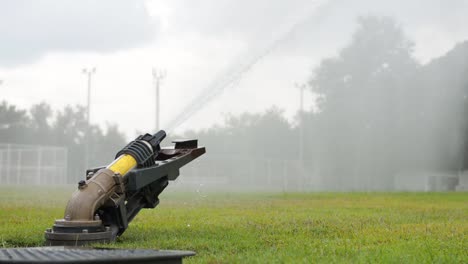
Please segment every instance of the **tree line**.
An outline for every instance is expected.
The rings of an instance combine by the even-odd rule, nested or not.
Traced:
[[[76,180],[84,178],[86,166],[93,167],[104,165],[108,163],[119,149],[125,145],[126,141],[123,133],[119,131],[116,125],[109,125],[104,129],[94,124],[89,125],[89,139],[86,138],[88,131],[88,126],[86,118],[86,108],[82,106],[66,106],[64,109],[54,112],[49,104],[43,102],[38,104],[34,105],[28,110],[22,109],[5,101],[0,103],[0,143],[5,143],[35,145],[67,147],[67,167],[68,173],[62,177],[67,177],[67,182],[72,182]],[[86,145],[89,140],[89,164],[86,164]]]
[[[399,174],[433,171],[457,172],[468,167],[466,148],[467,144],[468,68],[468,42],[459,43],[444,55],[422,65],[414,56],[414,43],[406,37],[402,28],[392,18],[368,16],[357,20],[358,26],[349,43],[334,56],[323,60],[311,73],[307,82],[309,91],[318,95],[315,110],[309,109],[292,124],[285,119],[281,109],[273,107],[262,113],[245,113],[238,116],[227,115],[223,124],[200,131],[187,131],[182,137],[196,138],[209,149],[205,162],[208,168],[217,167],[221,175],[229,179],[228,184],[263,184],[267,168],[240,172],[248,165],[244,160],[267,160],[275,163],[268,165],[270,169],[279,170],[274,164],[287,160],[297,168],[289,172],[288,179],[301,178],[297,185],[317,187],[324,190],[389,190],[394,188],[394,177]],[[34,106],[27,112],[3,101],[0,106],[0,138],[2,142],[66,146],[69,150],[69,172],[81,178],[84,168],[85,137],[87,128],[85,108],[80,106],[68,106],[54,114],[49,105],[42,103]],[[92,165],[103,165],[126,143],[124,136],[114,124],[104,129],[92,124],[90,131]],[[303,141],[299,143],[300,128],[304,133]],[[216,160],[217,156],[225,158],[223,162]],[[279,184],[273,180],[270,184]]]
[[[274,107],[261,114],[244,114],[236,117],[228,116],[224,125],[197,132],[187,133],[193,137],[199,137],[208,148],[211,155],[234,153],[251,158],[266,158],[279,161],[299,159],[298,137],[301,126],[304,131],[302,171],[297,169],[296,175],[287,175],[288,178],[302,177],[298,174],[305,174],[305,181],[298,184],[310,184],[311,189],[332,190],[391,190],[395,188],[395,176],[437,172],[455,173],[468,167],[467,159],[468,53],[468,42],[459,43],[444,55],[423,65],[414,56],[414,43],[406,37],[402,28],[392,18],[369,16],[357,19],[358,27],[348,44],[333,57],[324,59],[311,73],[307,84],[310,91],[318,95],[316,103],[318,110],[309,109],[300,119],[298,115],[294,126],[287,122],[279,109]],[[237,171],[226,169],[232,179],[238,179]],[[259,174],[248,177],[263,177]]]

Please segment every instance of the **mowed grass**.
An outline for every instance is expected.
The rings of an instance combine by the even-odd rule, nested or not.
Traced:
[[[140,248],[192,250],[197,252],[197,256],[186,259],[184,263],[344,263],[468,263],[468,193],[282,193],[225,193],[221,194],[207,193],[175,193],[169,186],[167,191],[161,195],[161,204],[155,209],[141,211],[124,234],[115,244],[105,246],[116,248]],[[0,187],[0,247],[37,246],[43,244],[43,231],[52,225],[55,218],[61,218],[66,203],[73,190],[70,186],[52,189]]]

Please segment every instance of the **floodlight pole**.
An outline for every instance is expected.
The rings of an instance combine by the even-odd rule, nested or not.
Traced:
[[[160,88],[162,81],[165,77],[167,73],[163,70],[158,71],[157,69],[153,68],[152,71],[153,81],[155,88],[155,131],[159,131],[160,127]]]
[[[301,173],[301,185],[302,190],[304,190],[306,183],[306,177],[304,171],[304,91],[306,87],[306,84],[300,84],[296,83],[295,85],[299,90],[299,128],[298,155],[299,163],[301,167],[302,172]]]
[[[298,152],[299,160],[303,165],[304,153],[304,91],[306,87],[306,84],[297,84],[296,82],[295,86],[299,89],[300,92],[299,97],[299,139]]]
[[[87,124],[86,133],[85,154],[85,169],[89,169],[89,160],[90,152],[89,154],[90,142],[90,119],[91,99],[91,93],[92,77],[96,72],[96,68],[95,67],[88,69],[89,68],[84,68],[81,72],[87,76]]]

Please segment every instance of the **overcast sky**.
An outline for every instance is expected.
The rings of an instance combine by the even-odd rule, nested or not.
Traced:
[[[260,112],[274,105],[284,108],[286,117],[292,119],[298,107],[299,93],[293,84],[306,82],[312,70],[323,58],[331,56],[348,43],[356,24],[356,17],[369,14],[391,16],[400,24],[409,38],[415,42],[415,57],[423,63],[448,51],[458,42],[468,39],[468,0],[390,0],[386,1],[358,0],[353,1],[337,0],[166,0],[139,1],[91,0],[0,0],[0,61],[1,99],[25,108],[42,101],[48,102],[57,110],[68,104],[86,104],[86,77],[81,73],[82,67],[97,67],[93,83],[91,109],[92,123],[116,123],[130,138],[138,131],[154,131],[154,91],[151,72],[152,67],[164,69],[167,74],[161,89],[161,126],[167,124],[203,90],[232,69],[258,55],[265,55],[263,51],[274,42],[275,46],[231,87],[222,93],[178,129],[201,129],[220,122],[225,113]],[[308,107],[313,106],[313,95],[306,96]]]

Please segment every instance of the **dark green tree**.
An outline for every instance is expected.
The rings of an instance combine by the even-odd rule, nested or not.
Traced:
[[[0,105],[0,143],[24,143],[23,139],[30,135],[30,131],[28,129],[29,118],[26,110],[18,109],[16,106],[8,104],[6,101],[2,101]]]
[[[125,145],[125,138],[116,125],[107,125],[105,132],[97,125],[91,125],[89,129],[89,140],[86,136],[88,131],[88,127],[86,117],[86,108],[79,106],[68,106],[54,114],[51,107],[46,103],[42,103],[32,106],[29,111],[19,109],[15,106],[4,102],[0,103],[0,143],[9,143],[35,145],[49,145],[63,147],[67,147],[67,159],[68,173],[63,177],[67,177],[67,182],[74,182],[84,177],[86,168],[86,145],[89,141],[89,167],[105,165],[113,159],[117,151]]]
[[[39,104],[33,105],[29,111],[31,118],[29,126],[30,132],[32,133],[32,137],[30,139],[31,143],[37,142],[41,142],[41,144],[48,145],[53,143],[54,136],[52,132],[52,128],[51,124],[53,116],[53,111],[51,107],[47,103],[43,102]]]
[[[375,186],[379,183],[381,188],[387,188],[390,184],[388,175],[393,174],[397,157],[393,154],[399,151],[394,143],[399,136],[398,126],[400,113],[397,106],[401,104],[400,100],[420,67],[411,56],[413,44],[405,37],[400,27],[390,18],[370,17],[359,18],[357,31],[353,35],[351,43],[339,52],[337,57],[325,59],[314,72],[309,84],[313,91],[321,95],[319,103],[319,113],[307,118],[310,135],[313,139],[310,157],[314,162],[309,163],[320,167],[319,172],[326,188],[361,189],[365,186]]]
[[[467,143],[468,137],[468,74],[468,41],[458,44],[446,54],[439,58],[433,60],[424,67],[421,72],[421,86],[426,87],[427,100],[424,110],[421,114],[427,119],[428,126],[437,145],[434,146],[437,154],[433,158],[433,163],[438,164],[438,167],[445,170],[459,170],[468,168],[467,159],[468,147]]]

